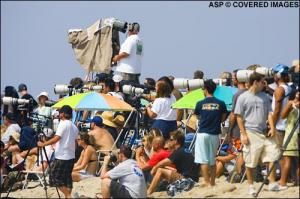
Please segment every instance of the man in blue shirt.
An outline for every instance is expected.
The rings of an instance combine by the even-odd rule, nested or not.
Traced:
[[[196,136],[195,149],[195,163],[201,163],[201,173],[204,178],[205,185],[215,186],[215,181],[216,171],[215,160],[219,143],[219,134],[221,134],[221,123],[225,121],[227,116],[227,111],[225,103],[217,98],[213,97],[213,94],[216,89],[216,85],[211,79],[204,82],[204,93],[206,97],[204,100],[200,101],[196,104],[195,111],[194,113],[198,116],[199,122],[199,128]]]

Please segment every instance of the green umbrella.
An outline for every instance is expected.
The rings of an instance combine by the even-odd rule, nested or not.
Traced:
[[[177,109],[195,109],[196,103],[201,100],[205,98],[204,94],[202,89],[199,89],[192,91],[188,93],[183,97],[177,101],[172,105],[172,108]]]

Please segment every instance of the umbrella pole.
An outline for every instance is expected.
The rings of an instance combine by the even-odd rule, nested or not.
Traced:
[[[117,137],[111,149],[112,151],[113,149],[116,145],[116,144],[118,141],[120,137],[124,130],[124,128],[127,124],[129,121],[129,120],[131,117],[134,111],[134,108],[130,113],[128,117],[123,126],[123,127]]]

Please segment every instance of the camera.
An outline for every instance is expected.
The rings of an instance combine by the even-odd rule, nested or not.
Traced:
[[[38,133],[42,128],[43,130],[43,127],[48,126],[49,122],[50,122],[50,118],[46,117],[46,116],[35,113],[31,113],[27,118],[33,122],[32,126],[34,130],[35,129]]]
[[[57,94],[62,95],[69,94],[70,96],[74,94],[83,93],[88,91],[92,91],[101,92],[103,90],[103,86],[101,85],[96,85],[84,86],[80,88],[77,88],[77,89],[70,85],[63,84],[59,84],[54,86],[54,93]]]
[[[250,75],[254,73],[255,72],[265,76],[266,78],[270,78],[273,77],[274,73],[274,71],[272,69],[264,67],[259,67],[254,70],[238,70],[236,74],[237,80],[240,82],[249,82],[250,78]]]
[[[175,78],[173,82],[175,88],[177,89],[181,89],[194,90],[199,88],[203,88],[204,86],[204,79],[191,79],[179,78]],[[228,82],[228,80],[226,79],[213,79],[214,82],[219,85],[222,85]]]
[[[91,123],[86,123],[82,122],[84,123],[79,123],[78,130],[79,128],[79,131],[87,132],[90,131],[91,127]]]
[[[144,94],[145,90],[143,88],[135,87],[131,85],[123,85],[122,88],[122,92],[126,94],[133,95],[139,95]]]
[[[57,101],[47,100],[45,102],[45,106],[50,107],[57,103]]]
[[[31,100],[23,99],[14,98],[10,97],[3,97],[1,101],[4,105],[22,105],[29,104]]]

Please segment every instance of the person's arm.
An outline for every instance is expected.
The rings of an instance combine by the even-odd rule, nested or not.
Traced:
[[[148,115],[151,119],[153,119],[157,117],[157,114],[154,112],[153,112],[151,108],[152,108],[151,104],[150,104],[146,107],[146,111]]]
[[[231,137],[232,135],[232,129],[236,122],[237,118],[233,111],[232,111],[229,116],[229,133]]]
[[[293,102],[294,101],[288,101],[288,102],[281,113],[281,118],[284,119],[288,116],[289,112],[292,110]]]
[[[123,52],[119,54],[114,56],[112,60],[114,62],[120,61],[120,60],[129,56],[129,54],[125,52]]]
[[[79,166],[80,165],[81,165],[83,159],[84,153],[84,149],[81,153],[79,158],[77,162],[74,164],[73,171],[75,171],[75,168]]]
[[[173,163],[169,158],[168,158],[161,160],[158,164],[153,167],[151,171],[151,175],[154,176],[155,172],[156,174],[157,169],[162,167],[169,166]]]
[[[37,147],[45,147],[45,146],[54,144],[58,142],[61,138],[60,136],[56,135],[54,137],[49,140],[44,142],[38,141],[37,145],[39,146]]]
[[[78,163],[76,167],[74,165],[73,171],[79,171],[85,168],[88,164],[90,160],[93,153],[93,152],[92,148],[88,147],[87,147],[85,151],[83,152],[85,153],[82,153],[79,160],[78,159]]]
[[[237,115],[237,121],[240,131],[241,136],[241,140],[242,144],[248,145],[249,141],[247,136],[246,131],[244,124],[243,118],[239,115]]]
[[[284,97],[285,93],[283,88],[282,87],[278,87],[275,91],[274,93],[275,107],[273,113],[273,117],[272,115],[273,119],[275,125],[276,124],[280,117],[281,104],[282,100],[280,100]]]
[[[107,167],[109,163],[110,159],[110,156],[108,155],[107,154],[104,158],[103,165],[102,163],[102,168],[100,178],[102,179],[106,178],[110,178],[109,174],[108,176],[108,171]]]
[[[228,156],[218,156],[217,155],[216,160],[220,161],[224,163],[226,163],[236,158],[236,155],[230,154],[226,155]]]
[[[267,135],[270,137],[273,137],[275,134],[275,125],[274,118],[271,112],[269,112],[268,118],[269,126],[270,124],[270,129]]]

